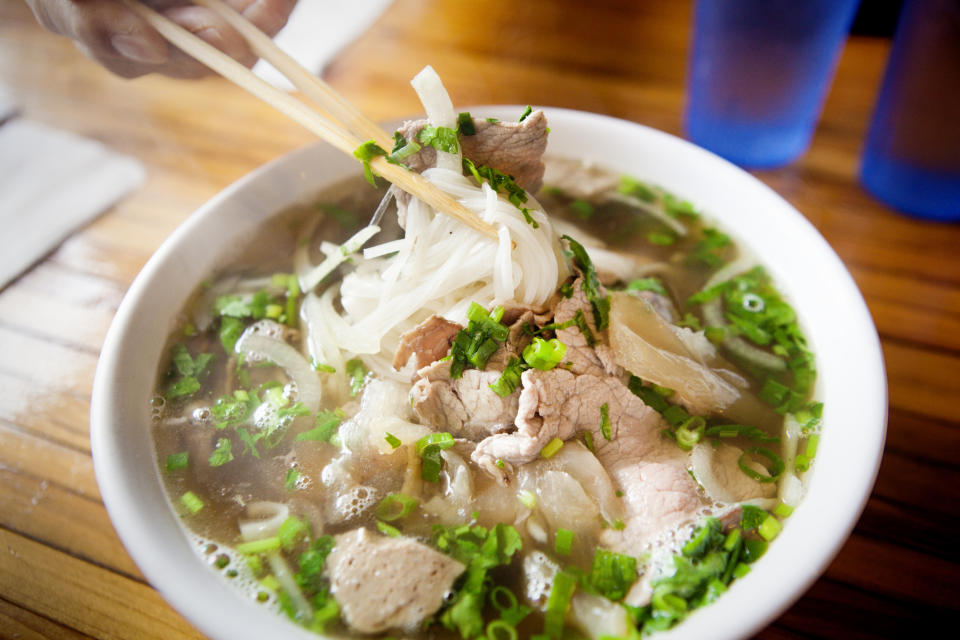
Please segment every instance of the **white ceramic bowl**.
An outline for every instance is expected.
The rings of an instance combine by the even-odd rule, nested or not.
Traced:
[[[823,436],[807,494],[763,559],[716,603],[699,611],[663,638],[745,637],[765,625],[795,601],[827,566],[855,524],[873,484],[885,437],[886,383],[878,337],[862,297],[838,257],[805,218],[769,188],[735,166],[683,140],[640,125],[595,114],[548,108],[551,154],[583,158],[661,185],[692,201],[755,253],[799,312],[818,363],[818,395],[825,403]],[[320,188],[359,171],[358,163],[325,145],[315,145],[285,155],[236,182],[204,205],[162,245],[131,286],[107,335],[96,374],[91,411],[92,446],[97,477],[107,510],[126,548],[151,584],[200,631],[214,638],[318,638],[235,591],[221,573],[210,569],[194,552],[164,493],[151,439],[149,403],[163,343],[187,297],[232,246],[266,218],[293,203],[307,199]],[[514,119],[521,107],[473,107],[472,113]]]

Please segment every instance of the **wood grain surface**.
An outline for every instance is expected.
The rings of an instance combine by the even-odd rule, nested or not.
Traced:
[[[193,210],[225,186],[265,162],[312,141],[310,135],[223,80],[177,81],[159,77],[122,81],[81,56],[70,42],[42,31],[20,0],[0,0],[0,80],[23,107],[22,116],[101,141],[144,162],[150,174],[145,186],[74,235],[0,293],[0,638],[191,638],[199,635],[145,582],[117,538],[106,515],[93,474],[88,433],[91,386],[99,349],[123,294],[152,252]],[[863,292],[881,335],[889,380],[890,406],[887,446],[877,483],[856,529],[828,570],[793,607],[758,635],[763,638],[914,637],[959,613],[960,569],[957,552],[960,416],[960,226],[917,221],[898,214],[869,197],[857,184],[858,157],[889,47],[887,40],[853,36],[847,45],[810,151],[790,167],[755,174],[803,212],[842,257]],[[690,14],[689,2],[528,2],[489,0],[485,3],[397,0],[374,26],[340,54],[323,76],[375,120],[416,113],[419,105],[407,81],[427,63],[436,66],[456,104],[508,103],[566,107],[604,113],[680,134]]]

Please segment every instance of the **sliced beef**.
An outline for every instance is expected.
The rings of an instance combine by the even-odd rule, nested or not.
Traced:
[[[376,633],[395,628],[413,628],[439,609],[457,577],[465,570],[464,565],[410,538],[391,538],[374,534],[362,527],[336,537],[336,545],[327,560],[327,570],[331,583],[331,592],[340,606],[344,619],[352,629],[364,633]]]
[[[579,311],[581,312],[596,342],[592,348],[582,330],[575,325],[556,332],[557,337],[567,348],[565,361],[569,370],[576,374],[604,375],[608,374],[617,375],[621,374],[621,369],[615,364],[613,354],[610,349],[602,340],[604,336],[598,331],[594,319],[592,306],[583,290],[583,276],[576,278],[572,285],[572,294],[570,298],[561,297],[554,308],[554,322],[560,324],[574,319]]]
[[[420,369],[447,355],[453,340],[459,331],[463,328],[460,324],[451,322],[436,315],[431,315],[428,319],[422,322],[418,326],[402,335],[393,362],[393,367],[398,370],[405,366],[412,356],[416,356],[416,369]]]
[[[499,433],[512,427],[518,406],[518,395],[514,393],[504,398],[498,395],[488,387],[502,375],[502,370],[492,369],[480,370],[467,368],[460,379],[452,379],[449,374],[450,362],[437,362],[421,371],[422,376],[414,384],[410,392],[412,406],[423,423],[428,424],[439,431],[448,431],[455,436],[479,441],[492,433]]]
[[[610,436],[613,441],[620,431],[646,430],[645,421],[659,421],[658,415],[631,392],[618,378],[611,376],[576,375],[564,369],[556,368],[549,371],[532,369],[523,373],[516,424],[517,432],[489,436],[479,444],[472,457],[475,462],[487,470],[497,469],[496,460],[512,464],[523,464],[536,458],[542,448],[556,437],[566,440],[583,431],[592,431],[595,443],[601,440],[602,405],[607,404],[607,411],[610,422]]]
[[[447,431],[456,436],[478,441],[492,434],[504,432],[512,428],[518,408],[519,394],[515,392],[503,398],[490,389],[489,385],[497,381],[512,358],[519,357],[532,338],[524,327],[535,323],[534,314],[528,309],[514,308],[502,319],[510,324],[510,331],[507,339],[488,361],[484,370],[466,369],[458,380],[450,378],[450,362],[436,361],[418,371],[416,380],[411,390],[411,405],[422,421],[441,431]]]
[[[460,135],[463,155],[478,165],[487,165],[513,177],[517,184],[529,192],[534,194],[540,188],[545,168],[542,157],[547,145],[547,121],[544,112],[537,109],[520,122],[489,122],[483,118],[474,118],[475,135]],[[407,166],[418,173],[436,164],[436,150],[426,145],[422,150],[406,159]],[[406,121],[398,131],[408,140],[415,139],[423,127],[427,124],[426,120]]]

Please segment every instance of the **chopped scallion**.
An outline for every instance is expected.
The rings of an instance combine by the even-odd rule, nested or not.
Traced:
[[[540,452],[541,457],[548,459],[557,453],[564,445],[564,441],[558,437],[556,437],[548,443]]]
[[[385,497],[379,504],[377,510],[377,517],[383,521],[390,522],[404,518],[411,513],[418,506],[419,502],[417,499],[402,493],[392,493]]]
[[[561,555],[569,555],[571,552],[572,546],[574,539],[574,531],[561,528],[556,530],[554,545],[555,552]]]
[[[181,496],[180,501],[183,506],[192,514],[196,514],[205,506],[203,501],[192,491],[187,491]]]

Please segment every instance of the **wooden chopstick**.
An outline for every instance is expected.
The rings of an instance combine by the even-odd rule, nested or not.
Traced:
[[[389,149],[393,140],[342,97],[330,98],[336,91],[321,82],[322,91],[313,83],[305,83],[305,77],[313,75],[290,58],[265,35],[235,12],[232,18],[220,11],[222,3],[201,0],[201,4],[220,14],[232,24],[238,19],[246,25],[240,33],[245,37],[251,28],[262,36],[254,39],[261,42],[250,44],[258,54],[271,49],[269,61],[279,60],[284,67],[295,67],[299,69],[290,80],[296,84],[312,84],[310,99],[318,99],[328,117],[322,116],[302,102],[262,80],[240,63],[152,9],[135,0],[123,0],[124,4],[141,16],[167,40],[211,69],[262,100],[332,145],[350,156],[365,140],[351,131],[360,131],[364,137],[371,124],[378,132],[370,131],[374,140]],[[403,190],[434,208],[493,238],[498,237],[495,229],[449,195],[437,188],[420,175],[404,167],[387,162],[384,157],[379,156],[369,161],[375,172]],[[350,127],[339,124],[332,114],[349,112]],[[277,67],[285,76],[288,69]]]

